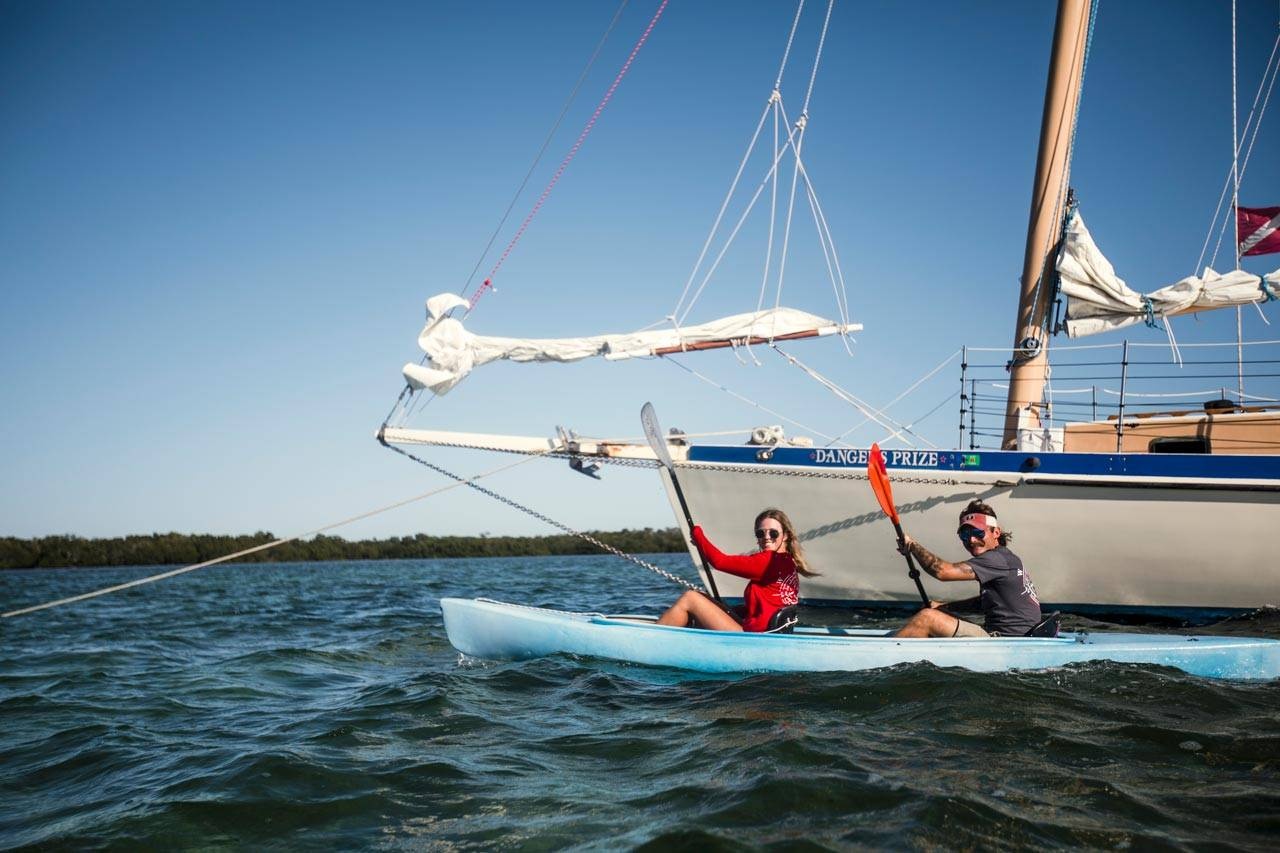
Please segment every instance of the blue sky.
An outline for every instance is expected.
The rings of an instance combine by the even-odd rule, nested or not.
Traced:
[[[425,297],[462,287],[617,5],[611,3],[120,2],[109,3],[0,2],[0,250],[0,534],[305,531],[446,482],[378,446],[372,436],[401,388],[400,365],[414,359]],[[1019,2],[838,3],[812,101],[804,154],[842,259],[854,319],[865,324],[851,358],[836,341],[790,348],[863,399],[882,404],[961,347],[1010,343],[1054,4]],[[479,333],[533,337],[633,330],[671,312],[771,87],[795,6],[672,1],[598,125],[467,325]],[[1131,285],[1147,291],[1192,273],[1231,157],[1230,3],[1103,0],[1087,76],[1072,180],[1093,234]],[[412,425],[549,436],[559,424],[590,435],[637,436],[640,404],[652,399],[665,425],[701,433],[777,422],[663,362],[555,366],[492,365],[416,416]],[[670,525],[672,517],[652,471],[609,470],[600,484],[546,461],[491,479],[489,485],[579,529]],[[683,363],[820,431],[837,434],[861,418],[770,353],[758,368],[718,352]],[[346,536],[550,532],[545,526],[482,497],[455,492],[340,530]],[[631,1],[496,246],[504,246],[610,82],[658,3]],[[754,219],[690,319],[752,310],[759,285],[761,226]],[[1239,2],[1241,126],[1274,41],[1280,9],[1273,0]],[[830,317],[835,310],[806,217],[798,217],[783,302]],[[1277,116],[1266,115],[1242,193],[1243,204],[1280,205]],[[782,89],[790,110],[799,111],[823,4],[810,3]],[[959,372],[952,366],[890,413],[914,421],[954,394]],[[1233,339],[1235,314],[1177,323],[1179,342]],[[956,442],[954,401],[918,424],[921,435],[943,446]],[[424,451],[463,475],[506,462],[474,452]],[[1245,336],[1280,338],[1247,309]],[[1129,339],[1160,342],[1164,334],[1137,326]],[[1255,273],[1276,268],[1274,254],[1245,264]],[[862,429],[851,440],[865,445],[883,433]]]

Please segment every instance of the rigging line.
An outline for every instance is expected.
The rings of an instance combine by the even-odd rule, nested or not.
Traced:
[[[761,404],[702,374],[681,362],[668,356],[665,360],[692,375],[696,378],[724,392],[738,400],[763,411],[783,421],[828,441],[828,446],[838,442],[839,438],[832,438],[820,430],[815,429]]]
[[[788,139],[795,156],[788,200],[788,206],[783,228],[783,243],[780,251],[776,293],[775,294],[775,310],[781,306],[781,295],[784,285],[786,264],[789,254],[789,244],[794,215],[795,198],[801,169],[800,150],[802,146],[807,123],[803,113],[797,123],[797,133],[788,135]],[[776,327],[776,314],[773,322]]]
[[[666,579],[692,590],[698,590],[697,586],[648,562],[608,544],[585,532],[578,531],[541,513],[474,482],[475,478],[465,479],[443,468],[414,455],[394,445],[386,444],[385,446],[428,468],[456,481],[455,485],[466,485],[487,496],[527,514],[568,534],[582,539],[605,551],[656,573]],[[539,458],[552,451],[544,451],[521,461],[528,461],[533,458]]]
[[[686,308],[676,321],[681,323],[685,320],[726,254],[769,181],[779,167],[781,156],[781,151],[777,151],[769,169],[761,180],[734,227],[728,236],[724,245],[709,268]],[[795,134],[796,130],[789,130],[789,138]]]
[[[609,25],[599,41],[568,96],[559,114],[548,133],[522,181],[517,189],[466,280],[463,287],[464,292],[470,286],[480,268],[543,157],[601,52],[621,17],[630,0],[622,0]]]
[[[911,393],[922,384],[936,374],[961,354],[961,350],[956,350],[931,370],[881,408],[881,410],[886,411]],[[846,430],[835,438],[840,440],[869,422],[870,418],[865,418],[861,422]]]
[[[681,309],[685,299],[719,230],[721,223],[755,147],[764,124],[776,100],[780,99],[780,95],[776,87],[762,112],[745,152],[704,243],[673,311],[671,317],[687,316],[687,309],[682,316]]]
[[[923,415],[913,420],[908,426],[913,427],[917,426],[926,420],[957,397],[959,392],[953,391],[927,412]],[[894,431],[883,437],[877,443],[882,444],[899,437],[898,433]]]
[[[717,258],[699,286],[688,306],[684,306],[684,301],[718,232],[721,221],[733,196],[749,157],[753,150],[768,112],[762,114],[746,154],[740,164],[732,185],[724,200],[697,260],[678,301],[672,315],[676,322],[684,322],[744,222],[746,214],[750,212],[763,189],[763,183],[757,190]],[[769,104],[781,103],[780,85],[797,30],[804,4],[801,0],[797,9]],[[780,154],[775,140],[775,156],[772,168],[764,180],[775,180]],[[771,239],[774,220],[770,219]],[[827,26],[824,22],[823,35],[824,39]],[[829,8],[826,16],[828,21],[831,13]],[[810,88],[811,93],[813,84],[811,79]],[[816,75],[816,60],[814,71]]]
[[[818,44],[805,98],[802,107],[801,115],[806,116],[814,87],[821,59],[835,0],[829,0],[828,6]]]
[[[780,89],[782,83],[784,71],[789,60],[789,56],[803,11],[805,0],[799,0],[785,48],[782,57],[775,81],[774,88],[776,90]]]
[[[1260,80],[1258,90],[1245,124],[1244,135],[1249,136],[1250,141],[1238,179],[1243,180],[1260,127],[1262,118],[1266,111],[1280,65],[1277,59],[1280,48],[1280,33],[1278,33],[1266,66]],[[1232,173],[1230,169],[1224,179],[1222,189],[1193,273],[1197,275],[1202,265],[1229,190],[1232,185]],[[1210,264],[1215,263],[1227,222],[1224,216],[1222,226],[1217,229],[1219,236]],[[1260,98],[1263,105],[1258,109]]]
[[[790,363],[801,370],[830,391],[838,398],[850,404],[884,428],[890,430],[897,429],[910,435],[936,449],[937,445],[912,431],[908,426],[900,423],[891,418],[881,410],[876,409],[805,364],[795,357],[782,350],[775,343],[769,346]],[[908,445],[914,447],[911,442],[903,438]]]
[[[816,190],[801,157],[798,146],[792,145],[796,165],[806,187],[806,194],[815,222],[819,243],[824,253],[824,259],[828,267],[828,273],[840,318],[842,324],[849,325],[849,317],[847,291],[835,246],[835,242],[817,196]],[[841,338],[848,353],[852,356],[852,351],[845,336]],[[803,115],[797,122],[797,126],[804,126],[807,122]],[[784,106],[781,106],[784,121],[789,122]]]
[[[789,134],[788,141],[795,155],[795,159],[789,194],[787,214],[784,225],[783,243],[780,253],[775,300],[775,308],[780,307],[782,290],[784,285],[786,264],[789,254],[789,243],[793,222],[796,191],[802,169],[801,152],[811,96],[813,91],[832,12],[834,0],[829,0],[828,6],[820,36],[801,113],[797,123],[799,130],[798,139]],[[847,326],[847,317],[842,317],[842,322]]]
[[[1232,111],[1232,139],[1233,213],[1232,218],[1234,239],[1233,250],[1236,271],[1240,269],[1238,211],[1239,201],[1239,135],[1238,131],[1237,56],[1238,43],[1237,28],[1237,0],[1232,0],[1231,13],[1231,59]],[[1241,311],[1237,305],[1237,330],[1239,335]]]
[[[779,147],[779,124],[781,99],[780,92],[784,70],[786,66],[802,14],[805,0],[799,0],[774,87],[776,97],[772,98],[770,102],[773,107],[773,149],[776,154]],[[772,174],[769,224],[761,286],[756,309],[757,313],[761,312],[772,264],[773,245],[776,232],[777,218],[777,203],[778,177],[776,171]]]
[[[758,296],[756,313],[762,313],[763,300],[767,289],[772,263],[773,245],[777,227],[777,173],[775,172],[771,181],[771,193],[768,234],[760,290]],[[779,145],[780,113],[779,102],[774,102],[773,118],[773,150],[777,152]]]
[[[735,193],[741,177],[757,143],[759,135],[770,112],[781,99],[780,88],[803,9],[805,0],[799,0],[797,8],[783,53],[773,89],[750,140],[746,150],[702,248],[672,313],[671,318],[687,316],[688,311],[681,312],[684,301],[719,230],[720,224]]]
[[[467,315],[471,312],[485,292],[492,287],[492,280],[523,235],[532,220],[540,210],[569,164],[576,155],[625,76],[665,10],[669,0],[661,0],[660,5],[573,145],[562,161],[543,191],[485,280],[476,290],[469,301]]]
[[[834,239],[830,231],[829,224],[823,212],[814,187],[806,169],[800,163],[801,173],[805,183],[806,195],[824,256],[837,307],[840,312],[841,323],[846,326],[850,324],[847,290]],[[842,335],[842,341],[848,354],[853,354],[846,335]]]
[[[361,520],[416,502],[462,485],[469,485],[474,481],[515,467],[545,455],[549,450],[523,458],[513,463],[476,475],[466,480],[436,489],[328,524],[307,532],[280,539],[210,560],[82,594],[2,613],[0,618],[9,618],[97,597],[208,567],[272,548]]]

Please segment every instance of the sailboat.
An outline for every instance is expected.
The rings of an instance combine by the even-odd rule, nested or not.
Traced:
[[[1068,192],[1070,157],[1093,12],[1091,0],[1061,0],[1058,8],[1012,348],[1007,348],[1008,378],[999,448],[982,448],[975,443],[978,384],[968,357],[962,358],[961,439],[953,449],[906,447],[885,451],[905,527],[920,541],[950,542],[959,509],[976,497],[996,504],[1017,529],[1017,549],[1033,563],[1041,600],[1049,607],[1122,610],[1235,609],[1280,604],[1280,579],[1273,562],[1280,545],[1280,407],[1226,394],[1153,414],[1124,385],[1142,378],[1126,343],[1121,345],[1120,394],[1112,416],[1060,424],[1055,418],[1050,338],[1055,330],[1076,337],[1142,323],[1157,325],[1178,314],[1269,303],[1280,293],[1280,273],[1206,272],[1146,293],[1131,289],[1104,258]],[[734,542],[743,521],[765,506],[783,506],[796,521],[810,561],[822,574],[805,582],[801,600],[807,603],[908,603],[918,596],[886,538],[883,517],[867,479],[868,447],[787,439],[780,429],[761,428],[744,443],[705,442],[674,435],[667,446],[692,515],[714,541]],[[474,334],[468,316],[484,286],[470,299],[446,293],[428,299],[426,323],[419,337],[424,360],[404,366],[405,391],[377,437],[391,447],[449,446],[567,459],[575,470],[589,473],[609,464],[649,465],[658,470],[681,530],[689,533],[671,475],[642,440],[597,439],[562,430],[555,435],[499,435],[407,426],[416,399],[450,393],[474,370],[494,361],[563,362],[595,357],[616,361],[730,348],[736,352],[810,338],[845,338],[862,327],[849,318],[836,256],[831,254],[839,317],[830,319],[777,304],[717,320],[619,334],[553,339],[509,338]],[[780,149],[794,157],[798,198],[828,237],[820,201],[808,185],[801,155],[805,111],[787,126]],[[1269,240],[1265,221],[1236,243]],[[720,578],[720,590],[728,599],[740,592]],[[769,180],[780,174],[780,153],[768,171]],[[691,548],[692,565],[705,572]]]

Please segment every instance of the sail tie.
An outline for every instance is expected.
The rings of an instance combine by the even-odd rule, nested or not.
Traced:
[[[1153,301],[1149,296],[1143,295],[1142,298],[1145,317],[1144,319],[1145,325],[1151,328],[1159,328],[1158,323],[1156,321]]]
[[[1277,301],[1277,297],[1266,280],[1266,276],[1259,276],[1259,281],[1260,287],[1265,297],[1263,301],[1266,302]]]

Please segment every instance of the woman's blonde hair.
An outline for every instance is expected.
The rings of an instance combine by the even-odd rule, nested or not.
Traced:
[[[776,508],[768,508],[759,513],[755,520],[754,525],[756,529],[764,519],[768,518],[778,521],[787,538],[786,551],[792,559],[799,574],[806,577],[812,577],[821,574],[809,569],[803,553],[803,549],[791,521],[784,511]]]

